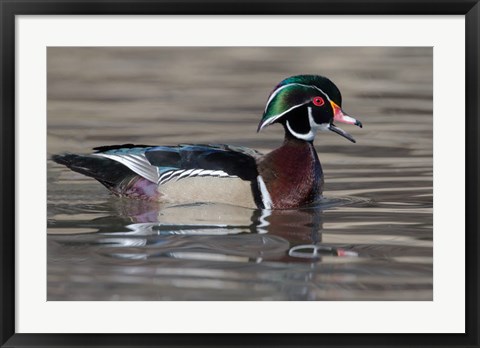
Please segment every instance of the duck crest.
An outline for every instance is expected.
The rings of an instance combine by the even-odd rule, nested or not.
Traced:
[[[257,164],[259,174],[262,178],[269,193],[271,198],[273,208],[280,209],[287,209],[307,205],[318,201],[321,196],[323,189],[323,172],[315,149],[312,143],[296,139],[292,137],[286,137],[282,146],[259,159]]]

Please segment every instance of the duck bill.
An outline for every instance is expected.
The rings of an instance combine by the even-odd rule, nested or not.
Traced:
[[[343,112],[343,111],[338,105],[331,101],[332,106],[334,113],[333,121],[336,122],[354,125],[358,126],[362,129],[362,123],[359,121]],[[354,143],[356,142],[352,135],[339,128],[332,123],[329,126],[329,130],[330,130],[344,137]]]
[[[334,121],[336,122],[354,125],[358,126],[361,128],[363,127],[362,123],[354,118],[348,115],[336,104],[332,101],[331,102],[334,113]]]
[[[336,127],[334,124],[330,124],[328,128],[335,133],[336,133],[344,137],[354,143],[356,143],[356,142],[352,135],[351,135],[340,128]]]

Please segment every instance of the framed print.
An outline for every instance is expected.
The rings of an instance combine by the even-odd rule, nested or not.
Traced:
[[[2,56],[2,201],[1,346],[271,346],[478,346],[478,102],[478,1],[435,1],[415,4],[407,1],[382,1],[377,3],[312,1],[306,3],[166,1],[132,2],[2,1]]]

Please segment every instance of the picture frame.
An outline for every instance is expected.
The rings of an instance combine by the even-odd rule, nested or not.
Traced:
[[[133,0],[121,1],[21,1],[1,1],[1,74],[2,126],[0,159],[2,203],[0,219],[2,224],[1,245],[0,301],[1,311],[0,343],[2,347],[51,346],[113,346],[132,347],[153,346],[170,347],[183,346],[214,347],[245,346],[320,347],[347,346],[432,346],[479,347],[478,318],[479,311],[478,298],[478,283],[480,266],[478,260],[478,180],[479,88],[479,54],[480,6],[477,1],[457,0],[416,2],[407,0],[389,1],[324,1],[318,0],[299,2],[290,1],[278,2],[264,1],[250,2],[220,1],[216,2],[200,1],[160,1],[156,0],[139,2]],[[15,239],[16,217],[15,192],[16,183],[15,162],[15,15],[144,15],[148,14],[221,15],[445,15],[465,15],[466,79],[466,127],[465,131],[466,139],[466,229],[465,233],[466,275],[466,319],[465,334],[268,334],[91,334],[35,334],[17,333],[15,329],[15,268],[16,252]]]

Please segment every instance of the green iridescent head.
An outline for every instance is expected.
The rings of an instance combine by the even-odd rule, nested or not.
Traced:
[[[341,135],[353,142],[355,142],[352,136],[334,125],[333,121],[356,125],[362,127],[362,123],[345,114],[341,109],[342,99],[341,93],[332,81],[325,77],[316,75],[297,75],[285,79],[279,83],[271,93],[267,102],[263,116],[258,127],[258,132],[272,123],[280,123],[284,125],[286,132],[296,138],[308,141],[313,141],[317,130],[329,130]]]

